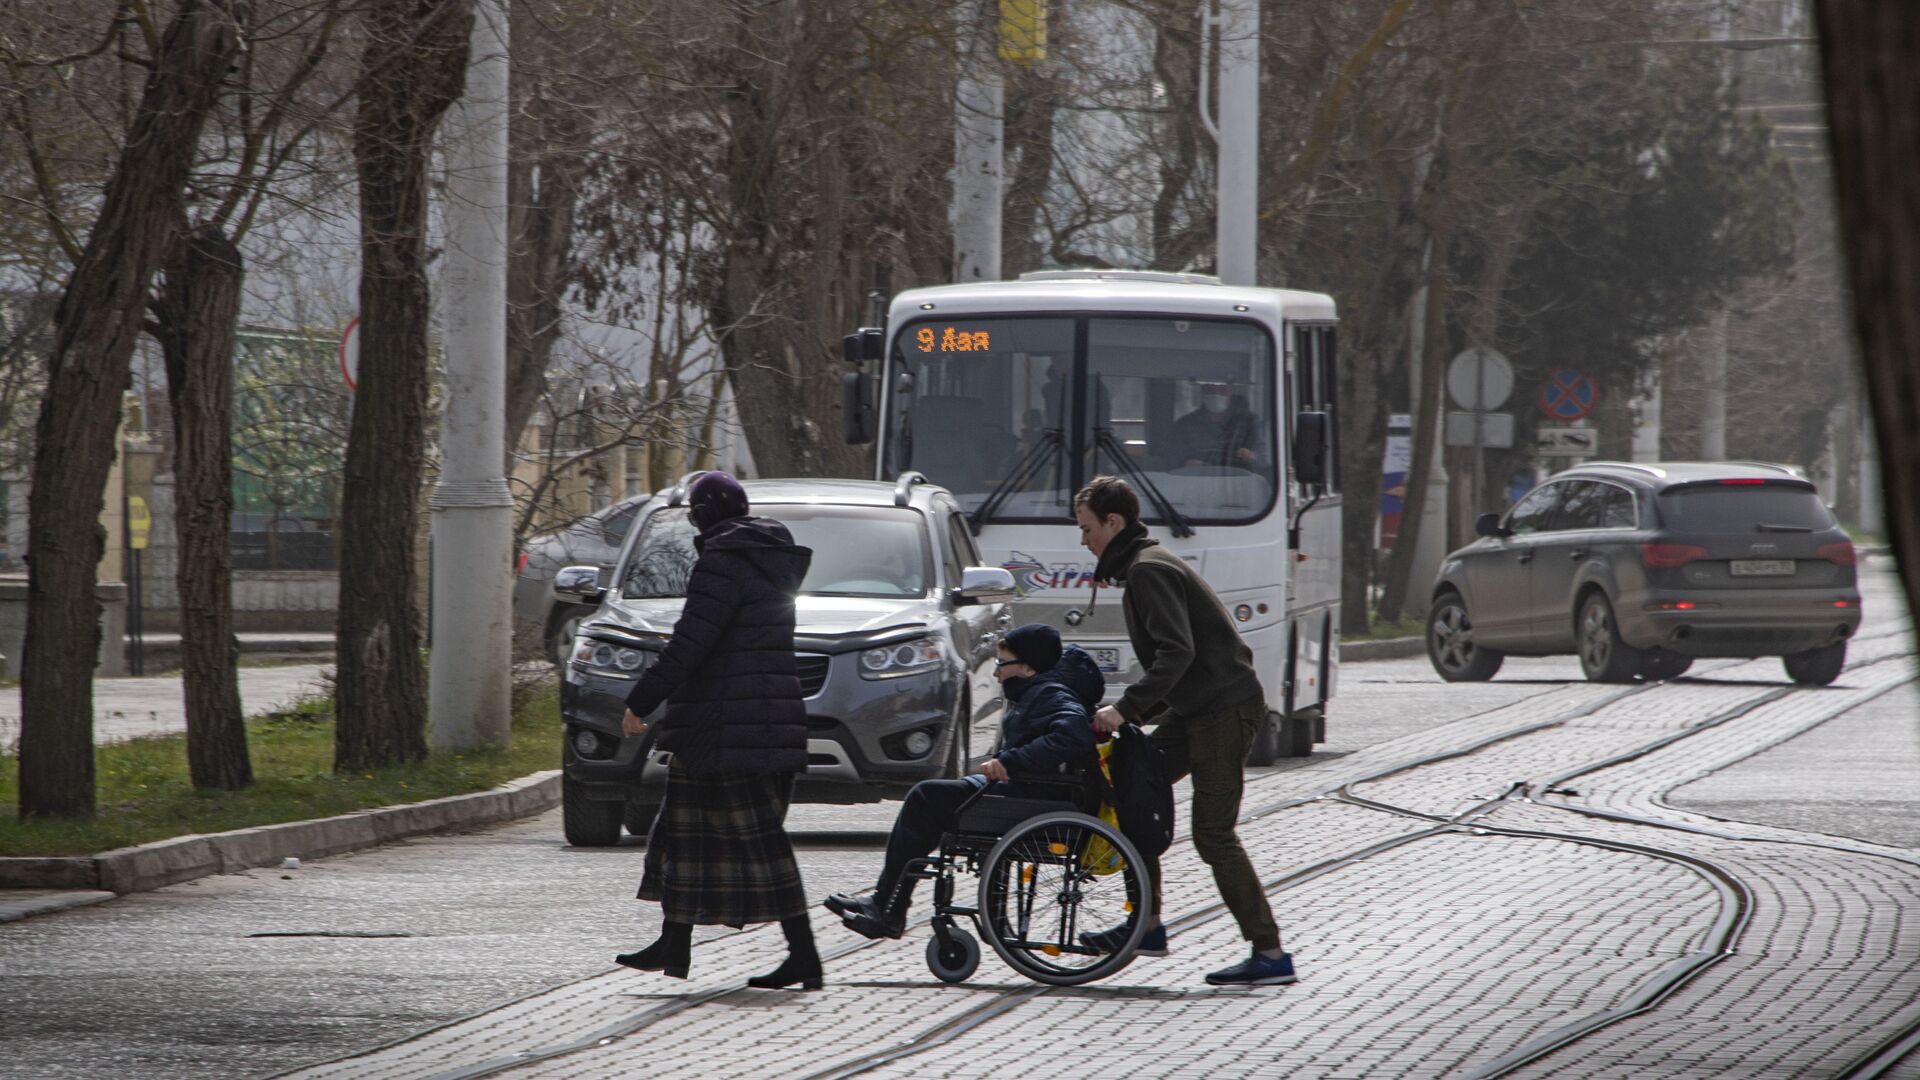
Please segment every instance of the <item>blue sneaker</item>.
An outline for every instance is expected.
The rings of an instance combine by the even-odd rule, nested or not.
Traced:
[[[1104,931],[1090,931],[1079,934],[1082,945],[1107,953],[1116,952],[1123,946],[1130,931],[1128,927],[1123,926]],[[1137,956],[1165,957],[1169,952],[1166,930],[1162,923],[1151,928],[1144,934],[1136,951]]]
[[[1259,986],[1292,984],[1297,981],[1290,953],[1284,953],[1278,959],[1267,958],[1255,950],[1247,960],[1227,968],[1209,973],[1206,977],[1207,984],[1224,986],[1233,985]]]

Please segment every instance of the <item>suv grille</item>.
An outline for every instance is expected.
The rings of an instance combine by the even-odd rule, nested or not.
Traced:
[[[820,693],[827,678],[831,658],[825,655],[800,653],[796,655],[797,672],[801,686],[803,698],[812,698]]]

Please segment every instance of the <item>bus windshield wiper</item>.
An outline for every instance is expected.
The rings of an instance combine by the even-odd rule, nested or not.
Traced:
[[[1095,427],[1096,445],[1114,459],[1121,471],[1147,496],[1150,503],[1158,509],[1175,537],[1192,537],[1196,531],[1185,517],[1178,512],[1141,469],[1136,466],[1108,427]]]
[[[998,484],[978,508],[968,515],[971,532],[978,536],[987,521],[1013,493],[1024,488],[1038,471],[1053,457],[1061,452],[1064,445],[1064,433],[1056,427],[1044,430],[1036,443]]]

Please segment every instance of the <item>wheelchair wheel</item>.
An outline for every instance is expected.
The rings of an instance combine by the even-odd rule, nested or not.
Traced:
[[[960,927],[950,927],[947,932],[945,943],[939,933],[929,940],[926,951],[926,957],[929,968],[936,977],[947,983],[959,983],[965,981],[976,971],[982,954],[979,943],[973,935]]]
[[[1136,849],[1118,830],[1091,816],[1069,810],[1039,815],[1015,826],[998,840],[981,867],[979,905],[982,926],[990,944],[1008,965],[1034,981],[1055,985],[1077,985],[1105,977],[1127,966],[1152,920],[1154,904],[1150,882]],[[1081,935],[1114,933],[1120,947],[1089,945]]]

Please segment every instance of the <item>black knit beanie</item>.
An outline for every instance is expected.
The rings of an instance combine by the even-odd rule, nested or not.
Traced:
[[[1018,661],[1031,667],[1038,673],[1049,671],[1057,664],[1062,654],[1063,648],[1059,632],[1052,625],[1033,623],[1016,628],[1006,633],[1003,639],[1004,646]]]

